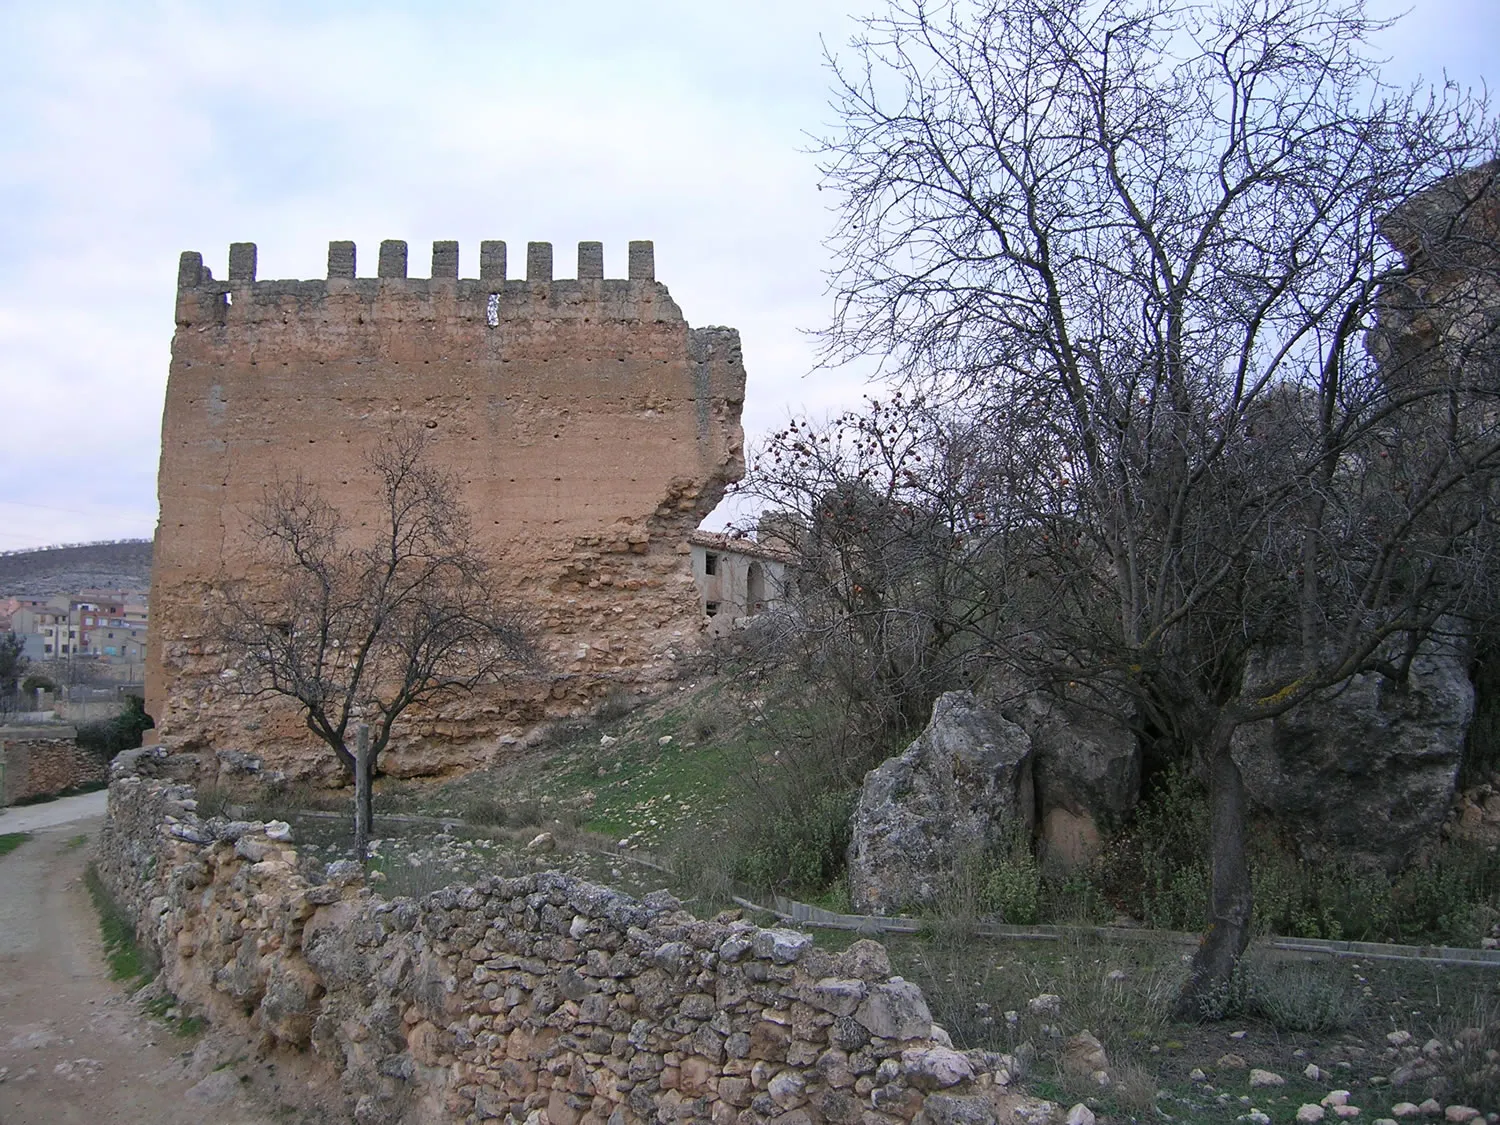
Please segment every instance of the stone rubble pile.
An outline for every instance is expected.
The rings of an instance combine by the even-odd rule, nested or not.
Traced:
[[[296,1053],[340,1087],[349,1118],[362,1124],[528,1122],[537,1125],[611,1125],[676,1121],[968,1125],[1059,1121],[1062,1109],[1011,1090],[1014,1061],[985,1051],[955,1051],[915,985],[893,976],[883,947],[865,940],[836,955],[817,949],[805,933],[758,927],[729,913],[702,922],[662,891],[640,900],[554,872],[485,880],[412,899],[383,900],[366,886],[358,864],[335,861],[317,879],[298,855],[285,825],[199,818],[192,788],[148,775],[162,767],[149,750],[119,760],[97,858],[101,878],[161,957],[166,987],[222,1029],[238,1028],[262,1055]]]

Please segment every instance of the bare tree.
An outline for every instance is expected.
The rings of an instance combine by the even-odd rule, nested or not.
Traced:
[[[1464,606],[1494,542],[1494,488],[1500,457],[1493,326],[1401,334],[1417,351],[1381,365],[1365,338],[1399,303],[1408,328],[1457,295],[1423,279],[1445,262],[1447,279],[1494,272],[1493,232],[1494,166],[1457,175],[1498,151],[1487,107],[1455,91],[1401,92],[1380,85],[1366,45],[1374,24],[1357,0],[1227,0],[1207,7],[1184,0],[895,0],[833,64],[840,130],[822,143],[824,186],[841,198],[842,220],[834,236],[836,316],[825,336],[827,362],[879,354],[891,373],[987,427],[993,452],[989,516],[1009,526],[1007,574],[1028,576],[1036,643],[1005,654],[1052,681],[1124,688],[1143,717],[1199,762],[1209,779],[1214,839],[1209,924],[1178,1010],[1197,1015],[1229,979],[1247,944],[1253,905],[1245,853],[1245,791],[1230,747],[1237,727],[1272,718],[1363,671],[1400,679],[1422,639]],[[1294,654],[1270,675],[1246,676],[1250,654],[1276,646]]]
[[[219,632],[242,689],[254,697],[284,697],[300,708],[308,729],[331,748],[346,772],[353,774],[356,760],[351,748],[357,725],[368,723],[371,776],[402,715],[415,705],[427,708],[529,665],[534,653],[518,614],[503,607],[472,537],[468,513],[460,498],[456,478],[430,464],[424,431],[398,428],[369,457],[366,463],[378,489],[379,517],[368,534],[356,533],[343,515],[303,478],[270,487],[248,521],[259,547],[248,577],[219,582],[225,610]]]
[[[937,695],[957,685],[968,662],[983,647],[994,644],[1000,581],[990,568],[1002,557],[991,544],[988,436],[970,423],[897,391],[888,400],[869,399],[862,410],[849,410],[823,423],[795,418],[757,450],[739,492],[765,499],[776,511],[795,514],[791,581],[785,598],[794,608],[791,632],[821,677],[895,733],[923,723]]]

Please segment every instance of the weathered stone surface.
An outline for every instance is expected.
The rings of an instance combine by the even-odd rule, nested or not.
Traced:
[[[854,908],[863,913],[884,914],[933,902],[945,876],[964,856],[987,849],[1017,827],[1029,834],[1033,803],[1029,737],[1018,725],[981,706],[971,693],[954,691],[939,697],[926,730],[902,753],[867,774],[853,820],[853,837],[849,851],[849,879]]]
[[[1097,1076],[1103,1074],[1107,1078],[1109,1063],[1105,1049],[1099,1040],[1087,1029],[1068,1039],[1064,1046],[1062,1064],[1064,1072],[1074,1077],[1092,1078],[1097,1081]]]
[[[631,279],[522,280],[354,276],[341,265],[326,281],[257,281],[248,270],[226,282],[211,277],[197,254],[183,255],[164,419],[146,698],[162,743],[181,753],[209,746],[254,748],[253,769],[299,774],[330,772],[334,764],[289,707],[246,706],[233,678],[222,678],[206,595],[217,574],[240,575],[246,569],[247,518],[268,482],[300,477],[316,485],[353,528],[375,521],[375,489],[362,461],[397,420],[427,428],[435,461],[458,476],[480,548],[540,631],[550,675],[431,711],[414,711],[380,762],[385,772],[407,775],[485,763],[539,720],[576,713],[620,683],[649,688],[673,677],[695,648],[702,620],[686,551],[687,537],[743,470],[740,414],[746,380],[737,332],[726,328],[690,328],[667,289],[644,268]],[[227,776],[253,768],[250,754],[203,763]]]
[[[1465,656],[1455,645],[1430,645],[1414,659],[1408,684],[1396,685],[1375,673],[1358,676],[1325,698],[1301,706],[1277,719],[1239,728],[1233,747],[1252,803],[1281,826],[1307,860],[1325,860],[1333,857],[1393,872],[1407,866],[1425,846],[1435,842],[1452,798],[1474,699]],[[1245,673],[1249,687],[1277,678],[1293,659],[1289,651],[1263,653]]]
[[[854,1019],[874,1036],[887,1039],[904,1040],[929,1037],[932,1031],[931,1014],[918,986],[898,978],[894,978],[889,982],[876,985],[855,1013]]]
[[[162,961],[165,987],[251,1051],[293,1047],[303,1076],[343,1095],[342,1120],[398,1125],[455,1125],[502,1120],[601,1125],[606,1122],[776,1120],[787,1125],[929,1122],[975,1125],[1049,1119],[1040,1106],[995,1089],[986,1052],[957,1052],[936,1027],[918,987],[894,976],[881,946],[863,939],[836,957],[809,947],[804,935],[733,919],[695,920],[667,893],[640,899],[549,871],[449,887],[417,899],[383,900],[355,880],[308,886],[290,841],[276,843],[277,856],[251,859],[238,845],[272,843],[252,828],[205,846],[188,845],[162,832],[167,817],[214,837],[192,809],[192,789],[153,778],[116,777],[96,860],[102,879]]]
[[[1064,872],[1084,867],[1101,852],[1106,833],[1121,823],[1137,803],[1140,794],[1142,759],[1138,740],[1126,717],[1128,704],[1122,697],[1111,711],[1098,699],[1092,707],[1043,689],[1013,691],[1005,698],[998,686],[992,690],[996,709],[1027,731],[1033,750],[1035,789],[1041,820],[1041,859],[1052,870]]]
[[[0,776],[0,800],[7,806],[26,799],[50,796],[76,787],[103,783],[110,776],[107,764],[102,755],[80,748],[75,741],[76,731],[72,728],[30,728],[14,726],[0,729],[0,759],[5,767]]]

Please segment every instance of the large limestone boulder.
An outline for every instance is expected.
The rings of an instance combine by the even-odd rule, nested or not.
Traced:
[[[1034,805],[1030,739],[1021,727],[982,705],[968,692],[952,692],[939,697],[926,730],[900,755],[887,760],[867,775],[854,817],[849,859],[851,894],[857,912],[885,914],[934,902],[945,875],[961,858],[997,843],[1016,825],[1031,831]]]
[[[1400,686],[1377,674],[1358,675],[1342,688],[1273,720],[1239,729],[1233,748],[1252,804],[1283,827],[1305,860],[1341,859],[1394,873],[1414,861],[1423,847],[1436,841],[1451,803],[1475,696],[1466,658],[1458,645],[1433,643],[1415,657],[1407,683]],[[1246,671],[1247,685],[1274,680],[1296,657],[1290,650],[1276,649],[1260,655]]]
[[[1142,757],[1137,737],[1128,720],[1128,704],[1123,699],[1115,712],[1063,698],[1046,690],[1030,690],[1012,696],[998,708],[1028,733],[1033,749],[1036,796],[1040,819],[1040,857],[1049,870],[1066,873],[1087,865],[1102,851],[1105,834],[1126,818],[1141,796]]]

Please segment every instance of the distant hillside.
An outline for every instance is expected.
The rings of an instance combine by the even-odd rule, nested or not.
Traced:
[[[47,596],[90,589],[150,590],[153,544],[151,540],[122,540],[0,553],[0,596]]]

